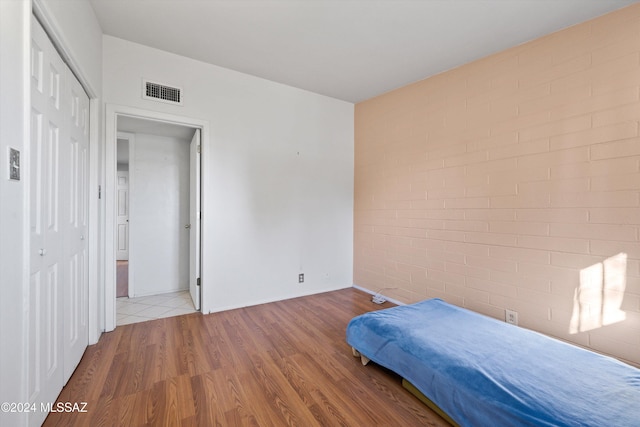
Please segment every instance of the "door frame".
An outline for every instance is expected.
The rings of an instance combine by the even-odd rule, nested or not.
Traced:
[[[135,134],[128,132],[117,131],[116,136],[116,156],[117,154],[117,139],[126,139],[128,142],[128,148],[129,160],[128,164],[129,170],[129,179],[128,184],[129,188],[128,192],[129,214],[130,217],[131,196],[134,178],[133,180],[131,171],[134,169],[135,138]],[[133,283],[131,279],[134,275],[132,273],[132,263],[129,262],[127,276],[128,274],[128,297],[135,294]],[[129,222],[128,238],[128,246],[129,256],[131,253],[130,224]],[[116,176],[117,174],[117,156],[116,158]],[[114,201],[117,209],[117,197]],[[115,190],[117,193],[117,180]],[[130,261],[130,257],[128,257],[129,261]],[[117,230],[115,230],[116,234]]]
[[[196,310],[200,310],[201,306],[200,280],[202,268],[201,263],[201,250],[199,250],[202,233],[201,232],[201,213],[202,209],[201,204],[201,133],[200,129],[196,129],[192,138],[189,144],[189,249],[189,291]],[[196,242],[195,246],[192,241]]]
[[[209,121],[132,107],[106,103],[105,134],[105,234],[104,249],[105,297],[104,301],[105,329],[106,333],[116,328],[116,230],[116,210],[117,206],[115,202],[116,190],[117,158],[117,116],[127,116],[140,119],[163,122],[201,129],[201,151],[206,154],[209,144]],[[201,210],[204,210],[206,195],[205,191],[207,179],[206,157],[201,155]],[[206,278],[201,273],[201,312],[208,313],[204,298]],[[200,244],[201,257],[204,258],[205,238],[202,232]]]

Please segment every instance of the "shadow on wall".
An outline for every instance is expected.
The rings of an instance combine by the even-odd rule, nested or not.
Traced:
[[[574,294],[574,304],[569,333],[574,334],[592,330],[626,320],[626,313],[620,309],[624,296],[626,285],[627,253],[620,253],[601,262],[580,270],[580,284]]]

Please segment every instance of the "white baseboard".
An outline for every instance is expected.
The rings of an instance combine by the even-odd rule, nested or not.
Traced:
[[[271,298],[259,299],[248,301],[242,303],[215,307],[206,311],[202,311],[203,314],[209,314],[241,308],[281,301],[329,292],[335,291],[343,289],[347,289],[351,286],[347,285],[340,285],[323,288],[312,289],[283,296],[281,295]]]
[[[406,305],[406,303],[404,303],[393,298],[390,298],[382,292],[386,289],[382,289],[380,292],[376,292],[369,289],[364,288],[353,283],[352,287],[375,296],[377,294],[383,295],[386,300],[393,303],[397,305]]]

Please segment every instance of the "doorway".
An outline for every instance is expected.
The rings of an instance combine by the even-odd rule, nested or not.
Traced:
[[[116,298],[129,297],[129,271],[128,267],[129,261],[129,206],[130,208],[129,186],[130,147],[134,146],[134,134],[118,132],[117,145],[117,166],[116,189],[117,193],[116,204],[117,213],[116,232],[117,236],[116,251]]]
[[[113,230],[113,260],[106,263],[112,273],[106,272],[107,287],[113,297],[106,296],[106,330],[110,330],[109,313],[113,313],[113,326],[192,312],[199,309],[201,289],[200,268],[201,249],[199,225],[200,201],[200,136],[202,124],[161,120],[157,117],[114,113],[114,146],[113,187],[106,192],[115,195],[112,220],[107,217],[107,226]],[[118,290],[118,269],[120,278],[126,277],[126,291]],[[192,218],[193,200],[197,200],[197,224]],[[193,146],[197,151],[197,159],[193,158]]]

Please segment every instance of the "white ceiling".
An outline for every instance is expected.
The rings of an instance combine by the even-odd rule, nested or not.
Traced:
[[[90,0],[105,34],[113,36],[227,68],[351,102],[358,102],[536,38],[590,19],[640,0],[332,0]]]

